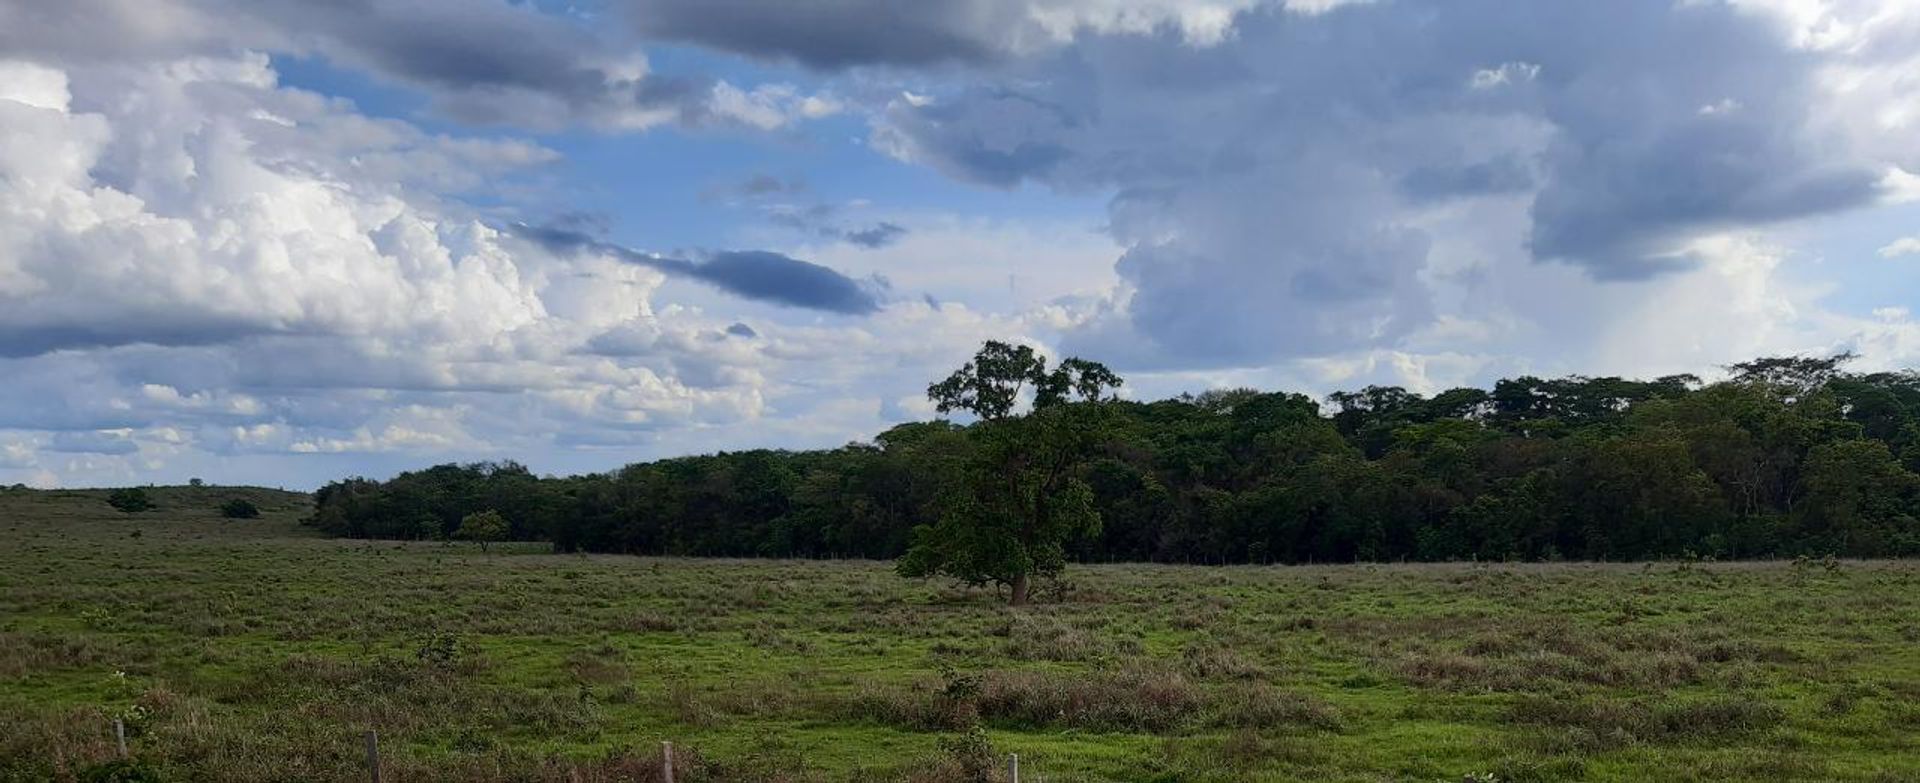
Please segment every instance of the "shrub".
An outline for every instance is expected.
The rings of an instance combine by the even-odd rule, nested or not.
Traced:
[[[1509,718],[1518,723],[1582,731],[1591,747],[1612,747],[1632,742],[1676,742],[1694,739],[1718,738],[1772,728],[1784,719],[1783,709],[1768,703],[1734,696],[1703,701],[1672,703],[1650,703],[1645,701],[1577,700],[1530,698],[1514,703]]]
[[[164,778],[155,770],[140,761],[119,759],[88,767],[80,771],[78,778],[83,783],[160,783]]]
[[[154,509],[154,505],[143,488],[134,487],[117,489],[109,493],[107,501],[110,506],[124,513],[133,513]]]
[[[507,540],[510,533],[510,526],[506,519],[496,511],[487,510],[469,514],[463,518],[455,535],[458,539],[479,542],[484,553],[488,548],[489,543]]]
[[[986,678],[977,704],[980,715],[987,720],[1032,727],[1053,725],[1102,730],[1165,731],[1173,728],[1197,711],[1202,700],[1198,691],[1177,673],[1139,668],[1128,668],[1114,673],[1085,676],[1026,671],[992,673]]]
[[[1222,726],[1255,729],[1289,726],[1308,727],[1330,731],[1340,731],[1343,725],[1340,713],[1334,706],[1311,694],[1278,689],[1259,682],[1233,688],[1223,695],[1216,704],[1213,722]]]
[[[252,519],[260,517],[260,511],[256,505],[244,498],[235,498],[225,501],[220,508],[223,517],[230,519]]]

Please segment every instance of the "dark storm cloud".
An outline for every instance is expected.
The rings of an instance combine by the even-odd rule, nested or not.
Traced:
[[[0,50],[76,62],[227,53],[239,48],[294,55],[317,55],[334,64],[423,91],[438,112],[463,122],[548,129],[578,124],[626,129],[668,120],[690,125],[728,124],[709,106],[712,78],[649,73],[633,40],[582,20],[541,12],[530,5],[499,0],[64,0],[32,4],[31,13],[19,14],[0,2]]]
[[[344,0],[318,3],[305,0],[277,0],[242,7],[288,32],[295,43],[352,66],[427,89],[443,111],[468,122],[546,127],[575,123],[620,125],[625,114],[666,111],[687,122],[706,121],[702,107],[711,80],[645,75],[618,63],[631,59],[626,46],[585,25],[515,4],[461,0]],[[552,111],[565,112],[561,117],[537,116]]]
[[[632,0],[627,11],[642,35],[696,44],[759,58],[790,61],[825,70],[872,64],[922,66],[948,62],[978,63],[993,59],[1002,53],[994,37],[1019,19],[1024,9],[1017,4],[974,0],[810,0],[803,2],[766,2],[762,0]]]
[[[1432,283],[1422,277],[1431,245],[1419,211],[1432,200],[1531,195],[1527,243],[1534,261],[1574,265],[1596,279],[1642,279],[1685,266],[1674,254],[1706,233],[1831,212],[1872,201],[1882,166],[1852,148],[1818,117],[1820,53],[1796,47],[1775,19],[1725,2],[1512,3],[1495,0],[1381,0],[1310,15],[1268,9],[1237,15],[1233,35],[1215,46],[1195,47],[1173,35],[1081,36],[1071,47],[999,65],[991,79],[892,103],[874,132],[876,147],[967,181],[1002,187],[1034,182],[1065,192],[1111,191],[1108,229],[1127,250],[1116,269],[1133,290],[1115,325],[1094,327],[1114,352],[1148,344],[1164,362],[1241,364],[1392,345],[1435,319]]]
[[[729,251],[715,254],[702,263],[683,262],[687,274],[740,296],[776,303],[847,314],[867,314],[879,309],[876,299],[862,285],[832,269],[767,251]]]
[[[880,139],[909,148],[914,157],[958,178],[991,186],[1010,187],[1030,179],[1048,181],[1064,164],[1087,164],[1086,150],[1074,147],[1083,134],[1098,131],[1059,101],[999,87],[969,92],[956,101],[923,105],[898,101],[889,112]]]
[[[1415,168],[1401,179],[1402,189],[1412,198],[1419,200],[1436,200],[1459,196],[1477,196],[1521,192],[1529,189],[1535,184],[1534,177],[1525,162],[1512,155],[1503,155],[1491,160],[1459,165],[1438,165]]]
[[[869,287],[830,268],[767,251],[729,251],[715,253],[700,262],[643,253],[564,229],[513,224],[508,228],[513,234],[557,253],[602,253],[669,274],[695,279],[740,297],[784,305],[851,315],[865,315],[879,310],[879,301]]]

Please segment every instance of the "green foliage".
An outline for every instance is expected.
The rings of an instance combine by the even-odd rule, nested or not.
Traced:
[[[107,498],[107,503],[114,508],[124,513],[133,513],[152,510],[155,506],[144,489],[137,487],[117,489],[110,492]]]
[[[909,548],[897,566],[901,575],[911,577],[947,576],[975,585],[990,583],[1010,587],[1010,603],[1025,603],[1031,578],[1053,578],[1065,567],[1067,541],[1098,534],[1101,522],[1091,487],[1079,475],[1090,451],[1104,440],[1106,417],[1098,405],[1045,407],[1026,417],[986,422],[976,428],[973,447],[939,501],[940,517],[934,524],[915,527]]]
[[[1323,406],[1305,395],[1231,388],[1147,403],[1109,399],[1118,379],[1096,364],[1069,359],[1053,366],[1029,348],[990,342],[964,368],[929,389],[938,408],[973,414],[972,423],[904,423],[866,442],[829,450],[732,452],[636,464],[610,474],[541,480],[514,464],[443,465],[378,482],[349,478],[317,492],[313,525],[334,536],[410,539],[448,536],[467,514],[494,508],[509,522],[512,540],[551,540],[557,550],[659,555],[901,558],[903,570],[987,584],[1049,573],[1069,561],[1324,563],[1363,560],[1619,560],[1820,556],[1884,557],[1920,554],[1920,373],[1846,373],[1843,357],[1762,359],[1733,366],[1731,379],[1707,385],[1696,378],[1521,377],[1427,396],[1389,386],[1335,394]]]
[[[940,413],[963,411],[989,421],[1007,418],[1020,404],[1024,390],[1032,389],[1034,409],[1042,409],[1074,401],[1098,402],[1108,398],[1124,382],[1101,363],[1070,357],[1049,371],[1046,359],[1028,346],[1017,346],[997,341],[987,341],[971,360],[947,378],[929,386],[927,393]]]
[[[421,641],[414,657],[421,662],[437,668],[450,669],[461,661],[463,649],[459,634],[444,632],[436,632],[428,635]]]
[[[1026,603],[1032,578],[1053,578],[1066,566],[1065,543],[1099,533],[1100,519],[1092,489],[1081,476],[1094,451],[1111,437],[1111,421],[1102,402],[1123,381],[1099,363],[1069,357],[1053,371],[1029,348],[988,341],[972,361],[927,391],[942,412],[966,409],[984,420],[974,428],[972,449],[947,479],[937,505],[938,521],[916,527],[897,570],[906,577],[949,576],[971,585],[994,584],[1008,586],[1010,604]],[[1021,387],[1034,386],[1034,411],[1025,417],[1009,417]]]
[[[955,779],[967,783],[993,783],[1002,760],[984,729],[976,725],[961,733],[940,739],[940,749],[953,769]]]
[[[222,503],[220,510],[223,517],[230,519],[257,519],[260,515],[260,510],[254,503],[244,498],[232,498]]]
[[[81,770],[77,776],[80,783],[161,783],[167,778],[147,764],[136,760],[116,760],[89,766]]]
[[[463,517],[454,536],[461,540],[478,542],[484,552],[490,543],[507,540],[510,533],[510,525],[504,517],[496,511],[490,509],[472,513]]]

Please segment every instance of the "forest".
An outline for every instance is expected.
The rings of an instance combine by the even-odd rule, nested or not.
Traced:
[[[1320,563],[1366,561],[1738,559],[1797,556],[1894,557],[1920,555],[1920,372],[1847,372],[1849,356],[1764,358],[1729,366],[1726,379],[1708,384],[1688,374],[1640,381],[1611,377],[1516,378],[1424,396],[1402,388],[1373,386],[1317,400],[1301,394],[1234,388],[1147,402],[1088,396],[1020,414],[1016,405],[1048,402],[1045,382],[1012,393],[965,424],[942,420],[901,424],[862,442],[826,451],[751,450],[636,463],[606,474],[544,478],[513,462],[439,465],[380,481],[352,477],[321,487],[309,525],[337,537],[414,539],[461,537],[462,522],[485,511],[491,538],[551,542],[555,550],[716,557],[899,559],[958,512],[990,517],[977,490],[1005,478],[1004,495],[1057,492],[1080,516],[1053,554],[1062,560],[1200,563]],[[1019,481],[1045,454],[1047,490]]]

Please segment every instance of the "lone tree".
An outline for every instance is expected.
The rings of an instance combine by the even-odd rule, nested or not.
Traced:
[[[906,577],[948,576],[972,585],[1007,585],[1010,606],[1027,603],[1032,577],[1055,577],[1065,566],[1064,542],[1074,537],[1097,534],[1101,523],[1090,487],[1077,475],[1086,455],[1103,442],[1110,429],[1103,404],[1124,381],[1100,363],[1069,357],[1049,371],[1047,360],[1029,348],[989,340],[965,366],[927,390],[940,412],[965,411],[981,420],[972,428],[974,446],[941,498],[941,515],[935,524],[915,527],[908,550],[896,567]],[[1014,415],[1030,389],[1033,409],[1025,416]]]
[[[478,542],[485,553],[490,543],[507,540],[510,528],[506,519],[495,510],[485,510],[466,515],[461,521],[455,535],[457,539]]]

